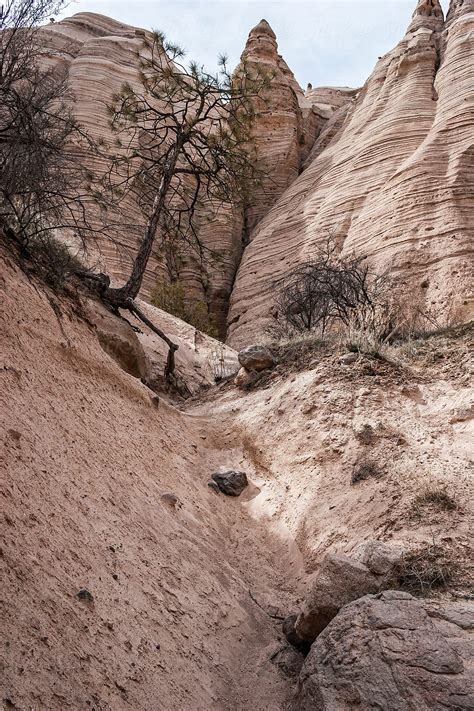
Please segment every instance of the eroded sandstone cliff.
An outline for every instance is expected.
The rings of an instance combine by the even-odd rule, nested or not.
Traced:
[[[239,345],[260,334],[271,318],[275,280],[300,261],[311,257],[328,232],[336,232],[341,252],[365,255],[380,270],[388,270],[427,308],[440,311],[447,319],[454,311],[460,319],[468,317],[472,304],[472,239],[474,227],[474,16],[472,2],[452,2],[445,24],[438,0],[420,1],[403,40],[380,60],[356,100],[335,114],[315,144],[304,171],[259,224],[244,255],[233,292],[229,317],[229,342]]]
[[[225,334],[228,305],[235,275],[251,231],[285,190],[296,179],[315,140],[336,109],[349,100],[351,90],[326,90],[304,94],[283,58],[279,55],[275,35],[267,22],[263,19],[250,33],[242,58],[250,66],[264,67],[272,78],[270,87],[259,107],[260,111],[254,130],[255,140],[264,175],[261,185],[257,186],[244,213],[226,204],[209,221],[209,210],[204,203],[199,212],[199,238],[208,254],[217,254],[219,259],[201,261],[192,255],[180,255],[180,278],[187,296],[194,296],[205,303],[221,334]],[[110,128],[107,107],[125,81],[139,89],[137,55],[141,52],[145,31],[93,13],[80,13],[58,23],[52,23],[43,29],[43,43],[50,62],[61,62],[67,67],[70,93],[75,114],[87,133],[106,146],[114,147],[116,138]],[[128,195],[120,207],[108,208],[105,221],[112,225],[111,238],[99,239],[91,253],[119,283],[128,275],[135,251],[143,229],[143,216],[135,201]],[[148,264],[141,295],[149,299],[158,279],[166,278],[165,262],[155,254]],[[90,157],[92,167],[100,174],[108,166],[106,161]]]

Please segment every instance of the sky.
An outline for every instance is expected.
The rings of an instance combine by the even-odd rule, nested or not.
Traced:
[[[210,71],[216,70],[218,54],[228,54],[230,67],[234,67],[238,61],[250,29],[263,18],[269,22],[276,34],[280,52],[304,89],[310,81],[313,86],[362,86],[370,74],[378,58],[394,47],[403,36],[418,0],[73,0],[62,14],[63,17],[80,12],[97,12],[138,27],[162,30],[168,39],[183,47],[189,60],[196,60]],[[441,0],[446,13],[450,0]]]

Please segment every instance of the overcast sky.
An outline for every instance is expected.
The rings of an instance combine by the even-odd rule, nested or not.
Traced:
[[[403,36],[418,0],[74,0],[62,16],[86,11],[100,13],[139,27],[164,31],[168,38],[184,48],[189,59],[195,59],[213,71],[216,66],[216,58],[219,53],[226,53],[230,59],[230,65],[235,66],[243,49],[249,30],[265,17],[276,33],[280,51],[304,89],[309,81],[315,86],[361,86],[370,74],[379,56],[391,49]],[[442,0],[443,8],[447,10],[450,0]]]

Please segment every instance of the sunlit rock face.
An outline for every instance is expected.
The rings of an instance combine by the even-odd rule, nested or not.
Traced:
[[[312,256],[329,232],[335,232],[342,253],[366,255],[378,270],[390,270],[421,306],[438,311],[441,319],[468,318],[472,311],[472,239],[474,231],[474,11],[472,0],[453,0],[445,23],[438,0],[419,1],[405,37],[394,49],[381,58],[358,96],[332,116],[313,147],[301,176],[291,185],[256,228],[237,275],[229,316],[229,342],[239,347],[260,333],[271,320],[275,281],[297,263]]]

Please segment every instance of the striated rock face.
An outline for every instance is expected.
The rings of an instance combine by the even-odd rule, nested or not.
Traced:
[[[241,59],[250,67],[261,68],[271,76],[271,84],[258,108],[259,112],[254,131],[254,135],[260,164],[265,176],[255,190],[246,214],[246,229],[251,240],[253,235],[252,230],[267,213],[270,208],[299,175],[304,161],[321,131],[335,111],[347,103],[354,90],[329,88],[311,89],[304,93],[282,56],[278,54],[278,47],[275,34],[266,20],[261,20],[259,24],[251,30]]]
[[[336,111],[317,140],[306,162],[307,168],[289,188],[259,224],[246,251],[236,279],[229,316],[229,340],[237,348],[259,335],[270,319],[275,280],[300,261],[312,256],[329,231],[335,231],[341,251],[366,255],[376,268],[390,271],[398,277],[400,287],[409,288],[424,307],[439,310],[446,317],[455,314],[466,319],[472,306],[472,237],[474,226],[474,19],[472,0],[452,2],[446,24],[438,0],[419,1],[405,37],[393,50],[380,59],[360,94],[349,104]]]
[[[302,138],[302,115],[297,98],[304,95],[287,65],[278,53],[278,47],[275,34],[266,20],[262,20],[250,33],[241,59],[252,69],[261,68],[271,76],[271,85],[258,109],[260,113],[254,131],[255,141],[260,163],[265,176],[255,191],[252,202],[247,211],[247,230],[252,230],[278,198],[298,175],[300,166],[300,142]]]
[[[107,106],[126,81],[139,89],[137,54],[141,51],[145,31],[115,21],[106,17],[90,13],[80,13],[68,19],[46,26],[42,32],[44,45],[49,55],[49,61],[60,61],[68,67],[68,80],[75,114],[81,124],[92,137],[114,147],[115,137],[110,129]],[[221,210],[210,226],[203,208],[200,238],[207,249],[220,255],[219,265],[210,266],[208,275],[193,256],[183,258],[181,279],[187,293],[207,304],[217,323],[224,333],[229,294],[242,250],[242,218],[230,210]],[[128,277],[138,241],[143,233],[143,215],[131,196],[124,200],[121,211],[109,208],[106,221],[116,226],[111,239],[100,239],[94,257],[119,284]],[[149,299],[157,280],[166,277],[165,265],[160,261],[152,258],[147,269],[141,294],[145,298]],[[106,164],[96,159],[93,167],[100,173]]]
[[[221,335],[225,335],[228,304],[236,270],[239,264],[250,227],[255,225],[298,175],[302,158],[306,156],[316,136],[333,110],[329,101],[321,110],[313,107],[313,100],[304,96],[292,73],[278,52],[275,36],[268,23],[262,21],[251,32],[242,58],[250,64],[265,66],[274,76],[262,114],[255,128],[256,140],[266,177],[260,188],[256,190],[245,221],[239,210],[224,205],[210,222],[206,217],[209,212],[205,204],[200,211],[199,239],[209,252],[220,256],[205,268],[196,258],[184,256],[179,274],[186,293],[205,302],[219,328]],[[93,13],[79,13],[68,19],[46,26],[41,32],[48,63],[61,62],[67,67],[72,102],[77,119],[91,136],[114,146],[115,138],[110,129],[107,106],[125,81],[138,88],[137,54],[141,51],[145,31]],[[128,276],[137,243],[143,231],[143,216],[131,197],[125,199],[121,212],[109,209],[107,220],[116,226],[111,239],[100,239],[93,257],[119,283]],[[148,300],[158,279],[166,278],[165,266],[160,260],[151,259],[145,277],[141,296]],[[96,159],[94,167],[99,173],[104,166]]]
[[[461,603],[440,603],[418,600],[403,592],[389,591],[376,596],[366,596],[345,607],[325,630],[313,645],[300,674],[298,708],[304,711],[349,711],[355,708],[394,711],[408,711],[415,708],[425,711],[450,709],[456,711],[472,708],[474,701],[473,647],[474,609],[472,605]]]

